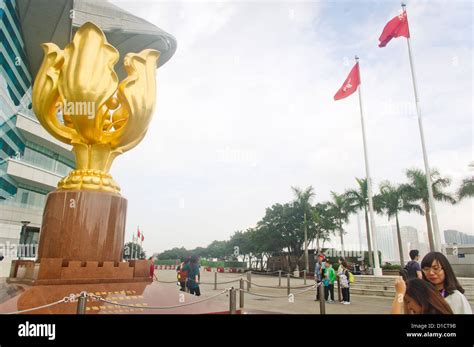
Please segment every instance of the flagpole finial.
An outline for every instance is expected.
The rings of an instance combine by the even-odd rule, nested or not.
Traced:
[[[360,61],[359,60],[359,58],[356,54],[355,57],[354,57],[356,62]]]
[[[405,2],[401,2],[401,6],[403,10],[405,10],[406,4]]]

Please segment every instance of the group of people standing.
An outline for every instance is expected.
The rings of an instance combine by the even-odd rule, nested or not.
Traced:
[[[325,301],[330,304],[335,302],[334,297],[334,284],[337,278],[341,286],[342,298],[341,304],[350,305],[350,285],[353,280],[353,276],[349,269],[348,265],[344,258],[339,258],[339,266],[336,273],[330,260],[326,258],[324,254],[318,256],[315,266],[315,280],[318,286],[323,284],[324,290]],[[319,290],[316,290],[316,297],[315,301],[319,301],[320,297]]]
[[[200,269],[199,258],[194,255],[190,257],[183,258],[181,264],[177,268],[177,276],[178,282],[181,288],[179,289],[182,291],[188,290],[191,295],[201,296],[199,284],[200,282]]]

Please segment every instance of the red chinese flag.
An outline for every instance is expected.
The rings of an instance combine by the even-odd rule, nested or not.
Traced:
[[[359,65],[359,63],[356,63],[350,72],[348,76],[341,87],[336,93],[334,96],[334,100],[339,100],[347,97],[354,93],[357,89],[357,88],[360,84]]]
[[[397,38],[401,36],[408,38],[410,37],[406,10],[404,12],[390,20],[385,26],[381,35],[379,39],[380,43],[379,42],[379,47],[385,47],[392,38]]]
[[[142,243],[144,240],[144,235],[142,233]]]
[[[137,233],[137,238],[140,238],[140,232],[139,227]]]

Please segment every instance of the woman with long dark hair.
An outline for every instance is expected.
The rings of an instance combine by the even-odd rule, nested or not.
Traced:
[[[453,311],[445,299],[441,297],[435,287],[428,282],[417,278],[411,279],[405,282],[401,276],[395,282],[396,295],[392,304],[392,314],[403,314],[403,310],[405,314],[453,314]]]
[[[430,252],[423,257],[421,264],[423,279],[429,282],[437,289],[439,293],[448,303],[455,314],[472,314],[472,309],[468,301],[464,295],[464,290],[458,281],[450,264],[445,255],[439,252]]]

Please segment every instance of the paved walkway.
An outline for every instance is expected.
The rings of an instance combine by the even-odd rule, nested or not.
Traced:
[[[277,299],[260,297],[245,293],[244,298],[245,303],[244,308],[254,310],[261,310],[278,313],[299,314],[319,314],[320,303],[315,300],[315,289],[295,296],[293,303],[286,297],[287,291],[286,286],[287,280],[285,276],[281,281],[282,289],[274,288],[262,288],[255,286],[251,286],[251,293],[272,296],[285,296]],[[337,288],[335,294],[336,303],[330,304],[326,303],[326,314],[389,314],[391,309],[392,298],[386,297],[365,296],[359,295],[351,295],[351,305],[343,305],[337,301]],[[202,298],[214,295],[223,289],[233,286],[239,288],[239,282],[217,285],[217,291],[214,290],[214,273],[208,272],[201,272],[201,286]],[[258,275],[252,274],[252,282],[255,284],[269,286],[278,286],[278,276]],[[160,281],[174,281],[176,278],[176,271],[172,270],[158,270],[154,273]],[[218,273],[218,283],[241,279],[242,278],[246,279],[246,275],[226,273]],[[299,279],[291,278],[291,286],[304,286],[304,279]],[[228,302],[229,298],[225,295],[222,295],[213,300],[219,300]],[[294,289],[290,291],[295,294],[305,289]],[[162,285],[174,286],[178,291],[178,286],[172,283]],[[307,285],[314,284],[314,281],[307,279]],[[237,309],[239,306],[239,297],[237,293]]]

